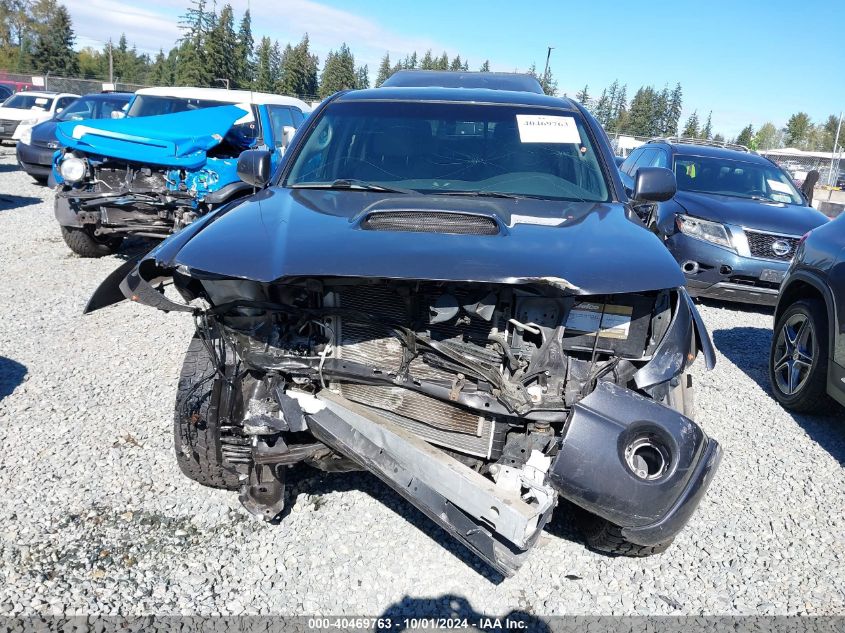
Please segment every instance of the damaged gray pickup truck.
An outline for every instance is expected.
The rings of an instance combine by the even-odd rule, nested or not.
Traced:
[[[324,101],[296,136],[279,169],[271,174],[269,152],[250,150],[239,156],[239,175],[261,191],[196,220],[143,257],[116,270],[91,297],[87,312],[127,299],[159,309],[193,314],[197,327],[179,380],[174,427],[177,459],[185,475],[208,485],[240,490],[241,503],[252,513],[271,521],[283,511],[285,471],[298,462],[329,471],[368,469],[502,574],[514,574],[538,539],[560,496],[583,509],[587,544],[615,554],[646,555],[663,551],[692,515],[716,471],[721,450],[692,419],[691,365],[700,352],[709,368],[716,361],[712,345],[672,256],[632,213],[631,203],[669,199],[676,188],[671,170],[640,168],[632,201],[624,193],[605,134],[589,113],[575,102],[522,90],[391,86],[338,94]]]

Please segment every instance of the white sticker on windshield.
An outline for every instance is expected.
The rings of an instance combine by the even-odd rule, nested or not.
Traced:
[[[767,179],[767,183],[772,191],[783,193],[790,194],[792,193],[791,189],[788,184],[775,180]]]
[[[43,105],[49,102],[47,98],[35,98],[34,102],[38,105]]]
[[[521,143],[573,143],[580,144],[582,141],[574,118],[569,116],[556,116],[516,114]]]

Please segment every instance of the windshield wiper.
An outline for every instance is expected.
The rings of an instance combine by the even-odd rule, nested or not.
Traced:
[[[479,197],[487,197],[509,199],[522,199],[528,196],[503,192],[482,190],[445,190],[443,191],[437,191],[436,195],[462,196]]]
[[[372,183],[356,179],[338,179],[330,183],[299,183],[290,185],[291,188],[300,189],[356,190],[390,193],[413,194],[418,192],[413,190],[393,187]]]

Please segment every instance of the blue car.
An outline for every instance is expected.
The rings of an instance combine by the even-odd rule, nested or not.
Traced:
[[[294,132],[310,111],[309,105],[297,99],[275,95],[212,89],[174,88],[140,90],[128,107],[125,119],[60,123],[56,135],[65,149],[53,158],[53,174],[58,185],[54,210],[66,243],[73,252],[82,257],[98,257],[115,252],[127,234],[163,239],[211,210],[253,192],[253,187],[238,179],[236,162],[242,150],[262,149],[271,151],[271,167],[275,168]]]
[[[788,174],[775,163],[741,146],[726,147],[704,141],[675,140],[665,139],[646,143],[633,151],[620,167],[622,182],[630,192],[634,189],[638,171],[644,167],[666,167],[674,170],[677,182],[677,194],[670,200],[658,204],[640,205],[637,211],[648,227],[660,236],[683,270],[689,295],[729,301],[767,305],[773,305],[777,302],[778,290],[802,236],[828,221],[827,217],[809,205]]]
[[[133,93],[92,93],[78,98],[53,118],[36,125],[32,128],[23,132],[17,144],[16,155],[19,166],[38,182],[46,183],[51,172],[54,153],[62,147],[56,137],[56,129],[59,122],[98,119],[111,119],[114,112],[120,112],[131,100]]]

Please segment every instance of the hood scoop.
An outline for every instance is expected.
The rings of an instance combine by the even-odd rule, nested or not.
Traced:
[[[490,216],[461,212],[441,210],[393,209],[387,210],[372,211],[366,215],[360,225],[363,230],[380,231],[421,232],[467,235],[497,235],[502,232],[499,223]]]

